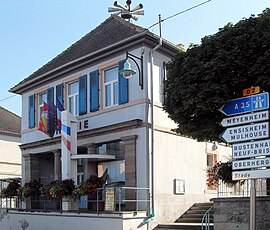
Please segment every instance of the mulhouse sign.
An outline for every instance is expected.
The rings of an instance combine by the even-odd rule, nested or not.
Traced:
[[[266,178],[270,176],[270,169],[264,169],[266,168],[270,168],[270,150],[269,127],[269,113],[267,109],[269,108],[269,93],[262,93],[231,100],[226,103],[219,110],[228,117],[222,120],[220,124],[223,127],[228,127],[220,134],[220,139],[228,143],[232,143],[232,155],[233,159],[232,166],[233,170],[232,179],[235,180]]]

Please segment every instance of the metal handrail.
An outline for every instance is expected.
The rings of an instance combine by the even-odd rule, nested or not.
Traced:
[[[210,212],[213,208],[213,205],[212,207],[208,209],[204,215],[203,214],[202,221],[201,230],[210,230]]]

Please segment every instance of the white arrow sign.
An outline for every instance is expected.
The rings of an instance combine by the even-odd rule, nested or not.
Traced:
[[[257,112],[243,115],[237,116],[232,117],[224,118],[220,124],[222,125],[220,126],[226,127],[239,125],[256,122],[268,120],[269,118],[269,113],[268,111],[265,111],[261,112]]]
[[[235,170],[244,169],[257,168],[266,167],[270,167],[270,159],[269,157],[267,158],[258,158],[254,159],[242,160],[233,161],[232,164],[232,169]]]
[[[236,171],[232,172],[232,180],[237,180],[252,179],[269,178],[270,178],[270,169],[264,169],[262,170],[256,170],[240,171]]]
[[[264,123],[260,123],[236,127],[228,128],[219,136],[224,142],[231,143],[240,142],[250,140],[254,140],[268,138],[269,136],[269,126],[268,122],[262,122]]]
[[[259,141],[241,143],[239,144],[233,144],[232,147],[232,155],[233,159],[237,159],[254,157],[265,156],[269,156],[270,154],[270,139],[265,140]]]

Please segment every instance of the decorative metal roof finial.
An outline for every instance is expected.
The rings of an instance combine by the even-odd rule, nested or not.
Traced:
[[[142,10],[143,6],[144,5],[140,4],[131,10],[131,0],[127,0],[125,6],[121,5],[118,1],[115,1],[114,4],[115,7],[110,7],[108,8],[108,12],[116,12],[115,15],[121,15],[122,18],[130,20],[131,18],[135,20],[136,22],[138,19],[138,17],[134,15],[144,15],[144,11]],[[118,8],[115,8],[116,7]]]

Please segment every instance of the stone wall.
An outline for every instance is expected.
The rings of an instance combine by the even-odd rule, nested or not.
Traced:
[[[245,230],[249,229],[250,215],[250,198],[234,197],[229,197],[227,198],[215,198],[211,200],[214,201],[214,230]],[[256,230],[270,230],[270,196],[266,196],[264,197],[256,197]]]

